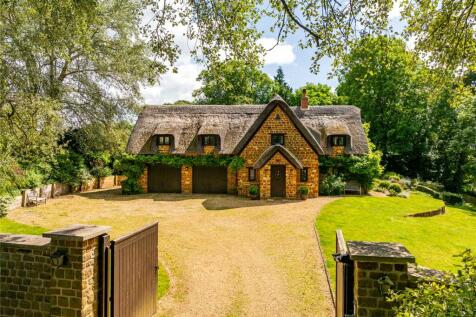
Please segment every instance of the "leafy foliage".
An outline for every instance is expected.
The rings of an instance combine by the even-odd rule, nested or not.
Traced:
[[[275,84],[269,76],[254,66],[243,61],[233,60],[232,61],[220,62],[211,65],[200,73],[198,80],[202,82],[203,86],[192,93],[196,99],[196,103],[203,104],[223,104],[227,105],[236,104],[265,104],[271,99],[275,91]]]
[[[278,67],[276,74],[274,77],[274,81],[276,85],[275,89],[275,93],[282,97],[284,101],[285,101],[290,105],[297,105],[293,103],[294,94],[293,96],[293,90],[285,80],[284,72],[283,71],[281,67]]]
[[[300,101],[303,93],[303,90],[306,89],[307,94],[309,101],[309,105],[328,105],[339,104],[341,100],[337,95],[333,92],[331,87],[327,85],[319,83],[315,84],[311,83],[307,83],[306,85],[296,90],[293,99],[293,105],[300,105]]]
[[[244,166],[244,160],[237,156],[219,156],[213,155],[191,156],[183,156],[163,154],[157,154],[153,155],[125,155],[114,162],[114,169],[120,174],[127,176],[127,180],[123,181],[123,194],[132,194],[141,193],[142,191],[138,183],[138,181],[142,174],[147,164],[162,164],[175,167],[188,166],[214,166],[229,167],[233,170],[238,170]]]
[[[74,186],[79,186],[83,182],[90,179],[91,177],[82,156],[76,153],[68,151],[64,151],[58,155],[52,165],[53,165],[51,176],[50,175],[52,181],[60,182]]]
[[[375,150],[375,145],[370,140],[368,136],[369,132],[369,124],[364,124],[365,131],[369,148],[369,153],[365,155],[339,155],[334,157],[330,156],[326,156],[320,157],[319,162],[320,171],[324,173],[329,173],[339,175],[345,180],[357,180],[363,188],[364,192],[367,192],[371,187],[374,180],[382,174],[383,168],[381,165],[382,152]]]
[[[476,63],[476,9],[475,2],[471,0],[453,1],[445,2],[433,1],[406,0],[402,2],[402,17],[407,21],[406,34],[415,38],[415,46],[416,50],[426,57],[429,63],[450,72],[456,70],[464,69],[466,65],[472,65]]]
[[[249,190],[248,191],[250,195],[255,196],[259,195],[259,187],[257,185],[253,184],[249,186]]]
[[[326,196],[329,195],[339,195],[344,193],[345,185],[345,181],[340,176],[336,175],[329,175],[320,183],[319,188],[319,193]]]
[[[398,316],[420,316],[424,317],[429,316],[435,317],[452,316],[472,316],[476,310],[476,258],[470,250],[467,250],[458,256],[461,260],[461,265],[459,266],[457,274],[447,274],[440,280],[431,280],[419,283],[416,289],[408,289],[399,293],[393,293],[388,299],[397,304],[395,311]]]
[[[462,205],[464,204],[464,200],[462,196],[462,195],[457,194],[448,192],[445,192],[441,193],[441,199],[446,203],[452,205]]]
[[[402,192],[402,188],[400,184],[396,183],[392,183],[388,186],[388,190],[391,196],[395,196]]]

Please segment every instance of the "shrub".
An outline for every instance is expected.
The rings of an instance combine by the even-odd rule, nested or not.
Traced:
[[[7,196],[0,196],[0,218],[4,216],[6,216],[7,212],[8,205],[11,199],[11,197]]]
[[[476,309],[476,256],[473,255],[469,249],[457,256],[461,258],[462,264],[458,266],[457,274],[448,273],[438,280],[426,280],[418,284],[416,289],[407,288],[406,290],[398,292],[392,292],[387,300],[396,304],[394,311],[397,316],[419,316],[423,317],[438,316],[473,316]]]
[[[321,195],[338,195],[343,193],[345,188],[345,183],[342,179],[342,178],[336,175],[328,175],[322,182],[319,187],[319,191]]]
[[[402,192],[402,187],[397,183],[391,183],[388,188],[388,190],[391,196],[395,196]]]
[[[89,180],[91,177],[88,170],[85,165],[83,157],[78,154],[71,152],[66,151],[58,155],[55,160],[51,174],[51,180],[67,184],[73,186],[77,186],[81,185],[84,181]]]
[[[300,186],[299,189],[299,193],[304,196],[308,195],[309,191],[309,190],[308,186]]]
[[[441,199],[446,203],[452,205],[462,205],[464,204],[464,200],[462,196],[462,195],[457,194],[448,192],[445,192],[441,193]]]
[[[257,196],[259,193],[259,188],[258,186],[253,184],[249,186],[249,190],[248,191],[251,196]]]
[[[391,183],[388,181],[381,181],[378,185],[378,187],[384,189],[388,189]]]
[[[383,179],[388,180],[395,181],[399,181],[401,178],[402,177],[398,174],[394,172],[386,172],[382,177]]]

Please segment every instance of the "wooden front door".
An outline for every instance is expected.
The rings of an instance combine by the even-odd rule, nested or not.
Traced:
[[[272,165],[271,168],[271,196],[274,197],[285,197],[286,182],[285,178],[286,168],[285,170],[285,165]]]

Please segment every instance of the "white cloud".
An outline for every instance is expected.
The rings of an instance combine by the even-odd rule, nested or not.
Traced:
[[[267,50],[272,49],[269,51],[267,51],[264,59],[265,61],[265,65],[276,64],[280,65],[289,64],[293,63],[295,61],[296,57],[293,50],[293,45],[285,43],[280,43],[276,46],[276,39],[272,38],[264,37],[257,41]]]
[[[168,72],[160,78],[160,83],[157,85],[145,87],[142,90],[142,95],[146,104],[157,104],[172,103],[178,100],[192,100],[192,91],[202,86],[196,79],[202,69],[202,66],[192,62],[191,57],[185,57],[180,59],[177,65],[177,73]]]

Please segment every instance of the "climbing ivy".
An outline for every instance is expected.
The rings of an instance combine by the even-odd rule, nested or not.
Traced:
[[[115,161],[114,166],[115,172],[128,177],[122,184],[122,188],[123,194],[135,194],[144,192],[140,186],[139,187],[138,181],[142,174],[147,164],[161,164],[174,167],[189,166],[230,167],[234,172],[244,166],[244,161],[241,157],[235,156],[202,155],[198,156],[185,156],[165,154],[156,154],[154,155],[125,155]]]

